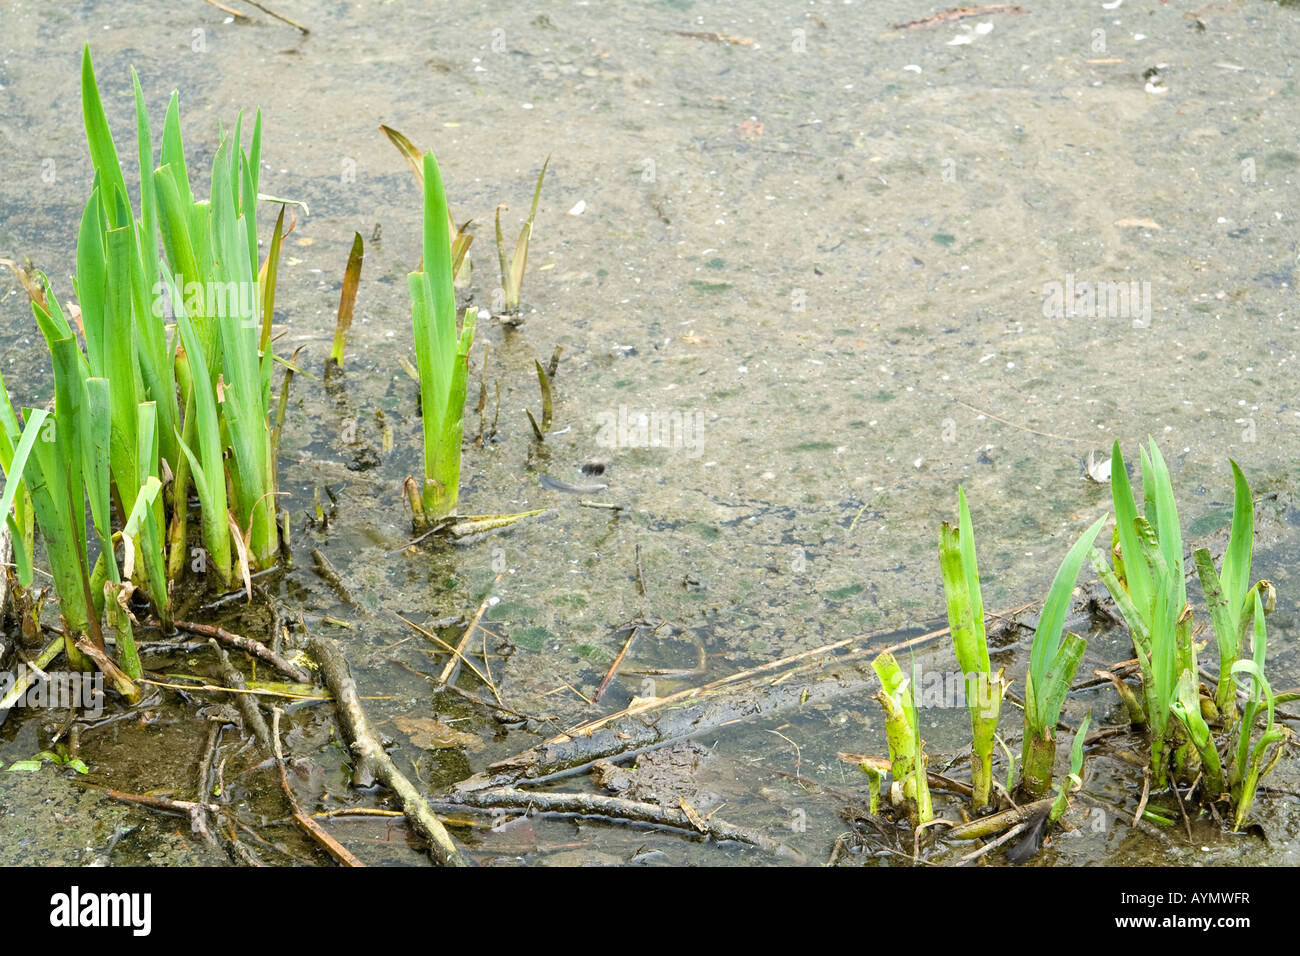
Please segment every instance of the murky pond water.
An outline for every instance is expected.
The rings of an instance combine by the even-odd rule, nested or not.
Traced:
[[[1275,686],[1297,685],[1297,442],[1295,277],[1300,146],[1296,141],[1298,8],[1263,0],[1209,0],[1201,7],[1150,2],[1026,2],[1028,11],[894,30],[937,9],[919,2],[520,4],[355,4],[297,0],[280,11],[311,28],[308,37],[250,7],[246,23],[194,3],[10,3],[0,10],[0,255],[31,258],[70,299],[76,228],[91,178],[81,125],[77,58],[88,39],[119,144],[132,128],[131,64],[157,116],[176,87],[193,168],[208,168],[220,122],[260,104],[265,118],[262,191],[307,202],[282,261],[276,317],[281,354],[306,346],[286,426],[282,480],[294,521],[294,567],[264,583],[307,628],[340,641],[399,764],[431,792],[587,718],[862,632],[919,634],[944,614],[934,541],[962,483],[975,511],[987,607],[1004,610],[1040,599],[1068,543],[1109,505],[1109,490],[1083,478],[1086,453],[1155,436],[1169,459],[1190,544],[1222,544],[1232,502],[1227,456],[1242,464],[1259,499],[1256,570],[1281,590],[1270,628]],[[455,216],[473,220],[472,277],[461,300],[496,312],[492,216],[499,202],[507,234],[519,230],[541,162],[550,156],[525,283],[522,327],[481,320],[471,377],[471,406],[485,383],[489,432],[500,387],[496,440],[467,441],[461,509],[472,514],[547,508],[546,515],[480,541],[410,550],[400,483],[420,466],[416,387],[398,363],[411,352],[405,275],[419,259],[419,193],[379,122],[437,149]],[[822,861],[845,826],[838,809],[863,800],[863,778],[835,754],[884,750],[879,714],[865,693],[785,718],[710,735],[692,798]],[[181,822],[84,792],[51,768],[0,778],[0,853],[6,861],[214,862]],[[1115,821],[1137,801],[1130,787],[1096,785],[1115,813],[1083,817],[1040,860],[1298,862],[1300,826],[1292,756],[1258,806],[1268,841],[1204,832],[1151,837]],[[755,862],[762,855],[591,822],[529,819],[488,832],[482,817],[456,832],[481,862]],[[161,694],[143,710],[82,734],[90,784],[128,791],[187,790],[205,741],[191,701]],[[349,789],[327,707],[298,705],[288,714],[290,751],[312,759],[295,785],[320,810],[383,802]],[[543,719],[511,729],[473,702],[432,689],[448,655],[398,615],[454,641],[485,599],[478,651],[507,708]],[[17,405],[47,400],[50,375],[21,287],[4,276],[0,362]],[[321,380],[352,233],[366,238],[366,257],[344,378]],[[259,820],[287,818],[278,785],[228,734],[228,798]],[[337,822],[335,834],[369,862],[424,860],[391,819],[359,818]],[[559,348],[554,427],[544,447],[534,444],[524,409],[539,407],[534,364]],[[4,726],[0,757],[11,762],[41,749],[45,715],[15,713]],[[1132,293],[1089,310],[1053,315],[1053,291],[1089,283]],[[641,635],[599,705],[589,703],[629,635],[623,624],[643,616],[674,625]],[[323,860],[287,825],[258,850],[273,860]],[[590,484],[579,464],[602,457],[608,489],[574,495],[544,487],[541,477]],[[147,660],[158,672],[209,673],[202,645]],[[204,617],[256,635],[270,621],[231,602]],[[935,717],[933,750],[958,747],[963,710]],[[1120,633],[1096,634],[1090,665],[1129,657]],[[433,719],[471,736],[452,748],[428,740]],[[1022,674],[1026,631],[1004,651],[1010,674]],[[335,565],[343,590],[313,571],[313,547]],[[634,425],[643,414],[666,443],[650,448]],[[481,696],[483,683],[463,673],[458,685]]]

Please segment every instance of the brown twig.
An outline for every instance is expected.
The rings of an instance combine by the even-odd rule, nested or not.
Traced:
[[[245,20],[249,19],[247,15],[240,11],[235,10],[220,3],[215,0],[203,0],[207,3],[236,18]]]
[[[539,717],[523,713],[512,709],[503,704],[486,700],[453,684],[440,683],[434,675],[428,674],[396,658],[388,657],[389,660],[413,674],[431,682],[439,684],[438,690],[450,692],[468,701],[494,712],[500,712],[506,715],[524,720],[530,720],[539,723],[555,723],[554,717]]]
[[[221,730],[221,720],[214,719],[209,722],[209,733],[201,755],[197,774],[196,787],[196,798],[201,801],[210,793],[208,783],[215,757]]]
[[[615,658],[592,700],[592,704],[598,704],[601,698],[618,671],[634,641],[645,624],[641,621],[632,622],[631,630],[620,651]],[[639,545],[638,548],[638,572],[640,567],[639,562]],[[642,588],[642,594],[644,594],[644,588]]]
[[[1064,436],[1057,435],[1036,430],[1005,419],[953,397],[952,401],[978,414],[989,418],[993,420],[1025,432],[1047,438],[1075,443],[1086,443],[1086,440]]]
[[[222,833],[224,839],[227,852],[244,864],[251,867],[263,867],[267,865],[237,837],[233,821],[227,821]]]
[[[137,794],[111,789],[104,789],[99,792],[112,799],[136,804],[154,809],[178,813],[188,816],[194,808],[214,813],[221,809],[215,804],[178,800],[151,794]],[[96,786],[87,789],[100,790]]]
[[[265,661],[297,683],[312,683],[311,675],[304,669],[284,659],[281,655],[257,640],[241,636],[215,626],[178,620],[174,622],[176,629],[219,640],[223,643],[246,652]]]
[[[235,693],[233,697],[234,704],[240,713],[246,730],[250,731],[268,753],[274,753],[274,747],[269,728],[254,696],[246,693]],[[212,639],[211,644],[218,654],[218,665],[221,671],[223,681],[230,687],[237,690],[246,690],[244,676],[232,664],[224,649]]]
[[[695,688],[689,688],[662,698],[657,698],[581,725],[568,732],[565,736],[586,735],[619,718],[633,715],[660,708],[669,703],[696,697],[748,679],[762,676],[819,655],[823,655],[858,642],[869,641],[873,635],[864,634],[831,643],[732,674]],[[892,652],[913,647],[948,634],[951,629],[947,626],[883,648],[867,648],[862,651],[874,655],[888,651]],[[837,661],[847,660],[849,655],[845,655]]]
[[[315,570],[335,591],[342,601],[346,604],[355,606],[355,603],[348,589],[333,565],[320,549],[316,548],[311,550],[311,555],[315,563]]]
[[[394,614],[397,618],[453,654],[453,659],[458,659],[466,664],[471,670],[489,689],[493,694],[494,698],[500,703],[499,693],[489,677],[478,668],[457,648],[452,646],[433,633],[399,614]]]
[[[974,851],[958,859],[955,865],[960,866],[979,858],[992,851],[992,850],[1018,836],[1028,828],[1028,823],[1022,822],[1012,827],[996,839]]]
[[[1133,823],[1135,827],[1141,819],[1149,798],[1151,776],[1149,768],[1144,768],[1143,775],[1143,787],[1139,802],[1133,818]]]
[[[246,2],[273,17],[282,21],[300,31],[304,36],[310,34],[308,28],[268,8],[256,0],[243,0]]]
[[[643,569],[641,547],[638,543],[635,547],[635,566],[637,586],[639,594],[644,597],[647,593]]]
[[[303,813],[289,782],[279,736],[279,722],[282,712],[279,708],[273,708],[271,729],[275,760],[278,766],[280,779],[294,817],[303,829],[333,857],[345,866],[354,867],[364,867],[363,863],[331,836],[314,820]]]
[[[1025,14],[1029,11],[1018,5],[994,4],[970,7],[958,7],[941,11],[916,20],[892,25],[894,30],[903,30],[930,27],[967,18],[1002,13]]]
[[[449,684],[454,679],[460,663],[474,631],[479,624],[486,610],[494,588],[501,581],[504,572],[496,574],[488,593],[480,604],[475,614],[464,631],[453,655],[444,668],[439,678],[442,683]],[[486,681],[490,687],[492,682]]]
[[[446,829],[420,793],[397,768],[375,735],[361,706],[354,680],[349,673],[347,665],[333,644],[319,637],[311,637],[307,650],[320,665],[320,673],[335,699],[340,726],[358,767],[365,773],[371,773],[396,794],[412,828],[427,840],[436,860],[443,865],[464,866],[468,864]]]
[[[1190,823],[1183,799],[1176,782],[1173,782],[1171,787],[1176,797],[1184,824],[1187,838],[1190,844],[1193,840]],[[1195,781],[1191,787],[1189,787],[1189,794],[1195,786]],[[1197,780],[1201,779],[1198,774]]]

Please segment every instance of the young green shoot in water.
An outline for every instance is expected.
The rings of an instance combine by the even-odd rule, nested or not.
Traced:
[[[1237,661],[1231,668],[1233,678],[1249,680],[1248,694],[1241,720],[1237,728],[1238,737],[1229,777],[1229,784],[1234,807],[1234,829],[1241,830],[1252,807],[1260,779],[1275,767],[1292,734],[1289,728],[1275,722],[1276,699],[1264,672],[1267,649],[1265,608],[1258,592],[1253,595],[1252,631],[1253,637],[1252,659]],[[1254,735],[1255,725],[1262,713],[1265,718],[1263,731],[1257,739]]]
[[[973,748],[972,769],[973,806],[977,811],[989,805],[992,789],[992,758],[1001,702],[1006,687],[1002,675],[992,676],[986,639],[984,613],[975,550],[973,527],[964,490],[959,488],[959,520],[957,529],[944,522],[940,531],[939,554],[951,635],[963,676],[972,729]]]
[[[1234,482],[1234,504],[1229,542],[1222,560],[1220,571],[1216,572],[1209,550],[1205,548],[1197,549],[1193,554],[1219,650],[1220,676],[1214,704],[1225,725],[1230,726],[1237,718],[1236,684],[1231,675],[1252,624],[1254,599],[1257,594],[1263,599],[1265,611],[1270,611],[1273,598],[1271,582],[1262,581],[1250,586],[1250,578],[1253,544],[1253,500],[1245,476],[1236,462],[1230,460]]]
[[[886,715],[886,731],[892,776],[914,830],[934,819],[934,812],[928,785],[927,764],[908,678],[903,673],[894,656],[886,651],[872,662],[883,689],[875,695]]]
[[[1068,553],[1057,572],[1046,599],[1035,633],[1026,683],[1021,788],[1032,799],[1042,798],[1051,787],[1056,748],[1055,729],[1066,697],[1086,647],[1084,639],[1073,633],[1062,634],[1065,618],[1076,579],[1087,554],[1108,516],[1103,516],[1084,532]]]
[[[456,513],[459,491],[464,408],[468,376],[468,354],[474,338],[477,309],[467,309],[458,328],[452,276],[452,257],[448,232],[444,225],[447,220],[445,195],[440,171],[431,150],[423,157],[424,206],[423,269],[408,275],[408,286],[412,303],[412,318],[419,375],[424,445],[424,477],[417,494],[408,494],[418,531]]]
[[[536,184],[529,215],[522,228],[512,256],[508,262],[501,222],[501,210],[509,208],[503,204],[497,206],[495,218],[497,250],[501,277],[504,312],[515,313],[519,311],[520,297],[532,232],[541,190],[550,159],[549,155],[543,165]]]
[[[347,334],[351,327],[364,256],[364,244],[360,233],[355,233],[353,242],[345,270],[337,318],[335,335],[330,353],[327,360],[327,370],[331,367],[342,368]]]

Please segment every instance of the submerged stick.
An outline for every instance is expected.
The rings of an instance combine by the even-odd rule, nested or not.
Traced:
[[[441,683],[448,684],[454,679],[459,666],[473,633],[478,626],[487,608],[492,595],[492,590],[502,579],[504,572],[497,574],[489,589],[488,595],[484,598],[463,634],[455,650],[445,666],[439,677]]]
[[[193,811],[198,810],[215,814],[220,811],[220,806],[212,803],[178,800],[150,794],[137,794],[111,789],[104,789],[86,785],[86,789],[99,791],[109,798],[148,807],[154,809],[190,815]]]
[[[345,584],[333,565],[320,549],[315,548],[310,552],[316,566],[315,570],[335,591],[345,604],[356,605]]]
[[[256,0],[243,0],[267,14],[299,30],[304,36],[310,33],[309,29],[293,20],[274,11],[268,8]]]
[[[397,768],[375,735],[361,706],[355,682],[349,673],[346,662],[332,643],[314,636],[308,643],[308,651],[320,666],[321,675],[335,699],[339,722],[358,767],[373,774],[396,794],[413,829],[428,841],[433,855],[440,864],[452,866],[467,866],[467,862],[450,835],[416,788]]]
[[[951,827],[944,835],[946,839],[964,841],[983,838],[997,834],[1017,825],[1025,823],[1037,814],[1050,808],[1056,798],[1049,797],[996,813],[960,825]]]
[[[633,623],[628,637],[608,670],[593,699],[593,703],[598,703],[617,673],[632,645],[645,623],[639,621]],[[638,547],[638,571],[639,569],[639,545]]]
[[[267,752],[273,754],[275,750],[269,728],[255,698],[255,695],[244,693],[234,693],[234,703],[242,718],[246,729],[251,731]],[[211,646],[218,652],[218,664],[224,682],[230,687],[238,691],[246,690],[245,678],[232,664],[227,653],[215,640],[210,639]]]
[[[274,755],[278,766],[281,783],[292,812],[299,825],[335,859],[347,867],[364,867],[363,863],[329,834],[315,820],[303,813],[289,782],[279,736],[279,721],[282,711],[275,707],[272,718],[272,738],[274,746]]]
[[[595,816],[613,820],[654,825],[711,837],[718,841],[732,841],[748,844],[775,856],[801,860],[803,856],[793,849],[760,833],[716,819],[702,817],[697,811],[623,799],[606,795],[556,792],[537,792],[504,788],[481,792],[460,794],[449,807],[466,806],[478,809],[513,809],[560,815]]]
[[[515,756],[498,762],[452,787],[456,793],[512,785],[523,780],[536,781],[583,772],[595,760],[636,753],[741,721],[761,719],[872,688],[877,683],[866,656],[914,647],[949,633],[948,626],[881,648],[858,648],[825,661],[816,658],[880,635],[858,635],[751,668],[704,685],[640,703],[572,729]]]

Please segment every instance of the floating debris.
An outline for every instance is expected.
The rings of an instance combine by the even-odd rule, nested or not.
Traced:
[[[563,481],[544,474],[539,477],[539,482],[542,487],[551,490],[575,494],[593,494],[608,489],[608,484],[599,482],[576,484]]]
[[[1030,12],[1019,5],[996,4],[971,7],[962,7],[952,8],[912,21],[892,25],[894,30],[925,28],[969,18],[1001,13],[1024,14]]]

